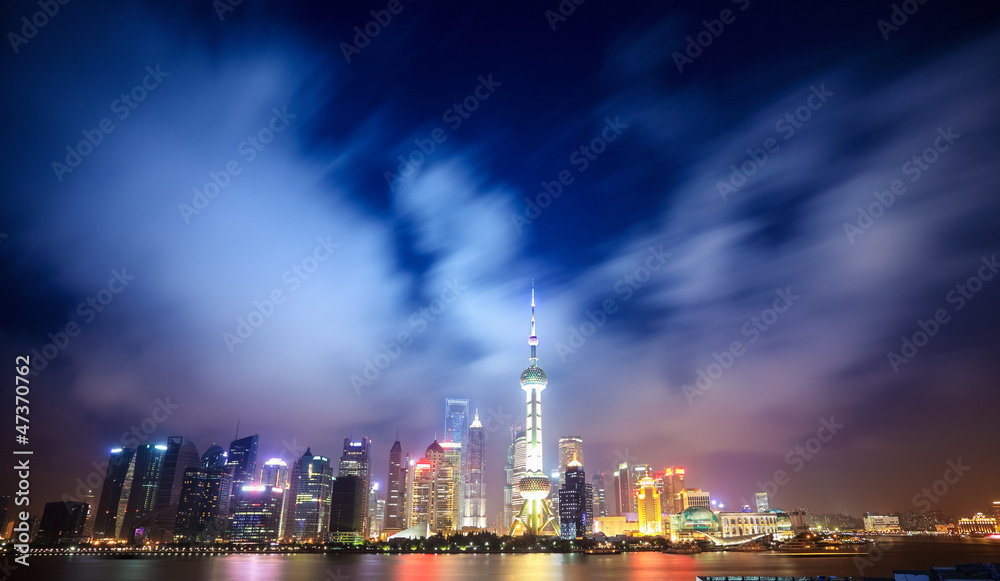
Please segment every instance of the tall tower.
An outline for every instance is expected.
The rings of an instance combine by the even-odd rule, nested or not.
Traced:
[[[486,525],[486,504],[484,475],[485,471],[485,433],[477,409],[469,431],[468,453],[466,463],[467,467],[466,490],[465,499],[466,505],[464,525],[484,529]]]
[[[387,495],[386,502],[386,512],[384,526],[386,531],[398,532],[406,528],[406,518],[405,514],[407,490],[407,475],[410,463],[404,460],[398,434],[390,452]]]
[[[583,442],[581,437],[577,436],[567,436],[559,438],[559,466],[560,476],[559,481],[560,489],[565,483],[565,479],[567,470],[569,463],[575,460],[582,466],[584,465],[583,448]]]
[[[548,499],[551,483],[548,476],[543,472],[542,453],[542,429],[541,392],[547,387],[547,375],[537,364],[538,360],[536,350],[539,341],[536,335],[534,290],[532,284],[531,317],[531,333],[529,337],[530,352],[529,365],[520,375],[520,384],[526,395],[526,430],[525,455],[526,473],[517,485],[524,502],[511,528],[510,535],[558,535]]]

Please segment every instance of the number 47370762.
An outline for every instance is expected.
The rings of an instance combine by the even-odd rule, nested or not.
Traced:
[[[29,358],[26,356],[17,356],[15,364],[17,365],[23,362],[23,365],[16,367],[15,384],[15,417],[16,423],[15,430],[23,436],[27,436],[29,419],[27,417],[29,414],[29,401],[27,397],[30,391],[29,382],[27,376],[30,371],[29,365]]]

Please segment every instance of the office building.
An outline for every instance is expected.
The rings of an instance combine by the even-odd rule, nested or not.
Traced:
[[[270,486],[252,485],[244,485],[235,494],[236,499],[235,508],[232,519],[232,543],[236,545],[246,545],[251,544],[262,545],[278,542],[284,490]]]
[[[606,499],[605,482],[605,476],[603,472],[593,474],[591,478],[592,491],[594,504],[593,511],[593,518],[608,516],[608,511]]]
[[[327,457],[312,454],[309,448],[296,463],[295,482],[296,497],[295,501],[293,535],[299,542],[318,543],[325,542],[329,531],[330,508],[333,479],[332,468]]]
[[[621,462],[613,474],[615,506],[613,511],[614,515],[623,515],[636,512],[634,504],[634,484],[632,480],[633,472],[628,462]]]
[[[225,467],[206,468],[202,466],[186,468],[173,536],[174,540],[195,544],[211,544],[226,540],[229,513],[233,491],[231,470]]]
[[[660,495],[656,488],[654,478],[650,475],[642,478],[637,482],[636,501],[640,534],[647,535],[663,535]]]
[[[270,486],[285,489],[288,487],[289,479],[289,469],[287,464],[282,458],[272,458],[265,462],[261,469],[258,481],[259,485]]]
[[[130,479],[130,475],[136,450],[135,448],[116,448],[111,450],[94,525],[94,540],[106,539],[115,541],[118,537],[116,531],[120,530],[124,514],[119,512],[121,502],[127,479]],[[128,496],[125,494],[126,502],[126,509]],[[129,490],[131,485],[129,480]]]
[[[583,441],[581,437],[577,436],[565,436],[558,439],[559,469],[559,483],[560,489],[565,483],[565,474],[570,462],[577,461],[582,468],[584,466],[583,445]]]
[[[662,489],[661,504],[664,514],[680,514],[685,508],[681,494],[684,488],[685,474],[685,468],[672,466],[667,468],[662,478],[663,482]]]
[[[331,501],[330,532],[348,532],[360,534],[363,521],[362,508],[365,504],[365,497],[367,492],[364,488],[364,483],[360,476],[349,474],[335,478],[332,486]]]
[[[505,468],[504,506],[503,521],[503,531],[509,531],[513,525],[514,518],[520,511],[524,499],[520,496],[519,483],[525,472],[525,448],[526,438],[524,429],[520,426],[512,426],[511,431],[512,440],[508,448],[507,461]]]
[[[877,515],[866,513],[864,517],[864,526],[866,531],[871,532],[880,532],[884,533],[895,532],[900,532],[899,520],[898,516]]]
[[[225,467],[228,463],[228,452],[223,448],[217,444],[213,443],[206,451],[201,458],[202,467],[212,469]]]
[[[147,444],[137,447],[131,470],[132,474],[128,484],[129,493],[122,520],[119,538],[128,541],[133,541],[136,524],[153,513],[162,469],[167,449],[165,445],[157,445]]]
[[[41,546],[53,546],[61,544],[79,543],[85,540],[84,532],[86,525],[88,510],[87,504],[83,502],[61,501],[45,503],[35,543]]]
[[[712,508],[711,504],[710,493],[699,489],[685,488],[680,493],[683,509],[685,509],[692,507],[702,507],[710,509]]]
[[[413,474],[413,484],[411,492],[411,508],[410,523],[411,527],[421,523],[427,523],[432,532],[448,532],[458,528],[455,518],[455,492],[457,480],[455,464],[441,444],[435,440],[427,449],[425,456],[415,463]]]
[[[254,484],[256,473],[259,435],[255,434],[242,438],[233,440],[230,445],[227,465],[233,468],[233,483],[235,491],[241,490],[243,486]]]
[[[485,452],[485,432],[476,409],[473,421],[470,426],[468,434],[468,450],[465,462],[466,466],[465,493],[465,514],[463,526],[486,529],[486,500],[485,481],[484,477],[486,473]]]
[[[370,460],[370,441],[366,436],[359,441],[355,441],[345,436],[342,455],[339,462],[338,476],[353,475],[359,477],[363,483],[363,490],[367,491],[371,483]],[[367,537],[368,527],[368,496],[366,492],[363,496],[362,517],[362,535]]]
[[[573,458],[561,473],[561,478],[565,481],[558,492],[560,517],[560,537],[570,539],[578,539],[593,534],[593,490],[591,484],[587,483],[585,473],[582,464]]]
[[[384,529],[391,534],[407,529],[406,519],[407,475],[409,468],[408,463],[404,457],[397,432],[396,440],[390,450],[389,467],[386,496]]]

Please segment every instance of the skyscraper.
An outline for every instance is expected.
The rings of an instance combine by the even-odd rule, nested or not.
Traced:
[[[197,467],[201,465],[201,460],[196,447],[189,439],[179,436],[168,437],[162,469],[156,495],[155,509],[159,510],[169,507],[176,507],[179,502],[184,476],[185,469],[189,467]]]
[[[358,476],[363,481],[363,488],[366,492],[363,496],[362,514],[362,534],[367,537],[368,529],[368,498],[367,491],[371,482],[370,467],[370,441],[366,436],[359,441],[353,441],[345,436],[342,456],[339,462],[338,476],[353,475]]]
[[[407,474],[409,467],[403,456],[401,445],[398,435],[390,451],[387,494],[386,502],[384,527],[387,532],[394,533],[407,528],[405,515],[407,488]]]
[[[87,503],[82,502],[60,501],[45,503],[38,533],[34,543],[44,546],[53,546],[61,543],[80,542],[84,538],[88,509]]]
[[[174,538],[185,542],[213,544],[224,535],[231,502],[230,497],[233,491],[231,470],[225,467],[208,468],[200,466],[186,468],[180,500],[178,505],[176,523],[174,530]]]
[[[660,495],[656,488],[654,479],[649,475],[639,480],[636,493],[638,518],[640,532],[645,535],[659,535],[663,534]]]
[[[582,538],[593,533],[593,490],[591,485],[587,483],[585,473],[581,463],[575,459],[569,461],[563,476],[564,482],[559,491],[560,529],[561,537],[569,539]]]
[[[94,539],[116,539],[116,529],[120,529],[120,524],[124,514],[119,514],[119,508],[127,476],[136,452],[135,448],[116,448],[111,450],[94,525]]]
[[[220,468],[225,467],[228,463],[228,452],[217,444],[213,443],[201,457],[202,466],[206,468]]]
[[[504,512],[503,531],[509,531],[513,525],[514,519],[519,513],[523,504],[523,499],[520,494],[519,483],[525,472],[525,443],[526,439],[523,427],[519,425],[515,426],[511,425],[511,443],[508,448],[507,461],[505,468],[506,483],[504,489]]]
[[[455,503],[456,467],[453,459],[448,457],[446,450],[436,440],[427,448],[425,457],[420,459],[414,466],[411,496],[411,507],[410,526],[427,522],[431,531],[451,531],[457,528],[455,517]]]
[[[276,487],[284,489],[288,487],[289,471],[287,464],[282,458],[273,458],[265,462],[261,470],[259,481],[260,485]]]
[[[594,506],[593,511],[593,518],[609,516],[606,502],[605,489],[604,473],[596,473],[592,475],[591,480]]]
[[[235,494],[236,500],[232,523],[232,544],[256,544],[260,545],[277,541],[279,532],[284,489],[268,486],[243,485]]]
[[[120,537],[129,541],[133,540],[135,524],[150,514],[154,511],[159,482],[167,447],[163,445],[145,444],[137,448],[134,460],[128,500],[122,521],[121,533]]]
[[[445,461],[451,465],[454,480],[453,485],[453,490],[451,502],[453,511],[451,522],[454,529],[460,529],[462,525],[463,483],[462,475],[463,459],[464,456],[462,444],[454,442],[438,443],[445,452]]]
[[[244,486],[253,484],[256,473],[259,434],[254,434],[243,438],[233,440],[230,445],[227,464],[233,468],[233,483],[235,491],[239,491]]]
[[[333,479],[332,470],[328,457],[311,455],[311,449],[307,450],[297,463],[297,480],[294,519],[294,535],[299,541],[319,543],[325,542],[329,528],[331,493]]]
[[[467,473],[468,436],[469,432],[469,400],[461,398],[446,398],[445,407],[445,429],[444,440],[440,443],[448,450],[448,444],[456,444],[460,453],[457,466],[457,471],[456,511],[457,519],[454,524],[459,528],[464,521]]]
[[[567,436],[559,438],[558,442],[559,458],[559,473],[560,471],[559,484],[560,487],[565,484],[565,474],[570,462],[577,461],[582,468],[584,466],[583,445],[582,437],[577,436]]]
[[[536,350],[538,343],[534,311],[535,307],[534,292],[532,287],[531,315],[531,331],[529,342],[531,354],[528,367],[521,373],[520,383],[526,397],[526,438],[525,451],[526,473],[517,485],[524,503],[511,528],[511,535],[558,535],[548,499],[551,488],[549,477],[543,472],[542,453],[542,428],[541,393],[547,386],[547,375],[537,364],[538,360]]]
[[[331,501],[330,531],[335,532],[360,534],[363,521],[361,510],[365,503],[364,498],[368,493],[363,487],[363,480],[358,476],[349,474],[340,476],[334,480],[332,488]]]
[[[685,472],[685,468],[671,466],[667,468],[663,478],[663,489],[666,500],[661,499],[661,506],[665,507],[665,513],[672,514],[680,514],[684,509],[683,500],[681,497],[681,492],[684,488]]]
[[[465,518],[463,522],[463,526],[486,528],[486,502],[484,477],[485,471],[485,433],[477,411],[469,430],[468,445],[468,451],[466,459],[465,504]]]
[[[615,500],[614,515],[624,515],[631,512],[636,512],[634,509],[634,487],[632,479],[633,472],[628,462],[621,462],[614,474],[614,493]]]

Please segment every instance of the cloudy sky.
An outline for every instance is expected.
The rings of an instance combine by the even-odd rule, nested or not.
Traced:
[[[907,16],[887,1],[774,8],[755,1],[684,3],[497,3],[478,6],[403,1],[351,6],[194,3],[153,9],[131,3],[69,4],[43,19],[35,2],[17,1],[4,6],[2,183],[0,348],[11,369],[16,355],[30,354],[34,505],[72,495],[112,447],[185,435],[202,450],[240,434],[260,433],[262,459],[312,452],[338,457],[343,436],[372,437],[376,479],[384,482],[394,431],[417,458],[443,429],[444,397],[468,397],[488,428],[489,515],[498,515],[509,427],[524,411],[517,376],[526,365],[531,280],[536,286],[540,364],[551,379],[545,394],[545,464],[554,469],[558,435],[583,436],[587,472],[608,471],[618,459],[688,468],[688,482],[731,504],[769,487],[773,506],[847,512],[936,509],[966,515],[999,498],[996,425],[1000,280],[995,280],[999,252],[1000,40],[997,13],[977,3],[926,3]],[[915,496],[944,476],[950,462],[969,467],[945,495],[926,502]],[[6,404],[0,427],[13,437],[13,410]],[[13,473],[5,471],[2,494],[14,491]]]

